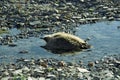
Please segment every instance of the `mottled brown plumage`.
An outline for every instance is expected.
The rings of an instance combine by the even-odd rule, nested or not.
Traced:
[[[50,34],[52,35],[47,35],[43,38],[46,42],[46,46],[45,44],[44,48],[50,50],[55,50],[70,51],[77,51],[75,50],[79,51],[78,50],[86,49],[90,48],[90,44],[89,46],[85,41],[78,37],[71,34],[66,33],[62,32],[57,32],[59,33]]]

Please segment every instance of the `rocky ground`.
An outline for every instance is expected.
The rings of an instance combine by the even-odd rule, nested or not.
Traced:
[[[21,30],[21,33],[13,36],[10,35],[0,36],[0,44],[4,45],[17,46],[14,44],[14,40],[17,41],[15,40],[31,37],[41,37],[42,35],[56,32],[61,31],[74,34],[75,30],[74,30],[78,25],[83,24],[94,23],[99,21],[103,21],[108,20],[106,21],[120,20],[120,6],[119,1],[113,0],[71,0],[61,0],[63,1],[56,0],[52,0],[48,1],[44,0],[24,0],[20,1],[12,0],[8,0],[6,1],[0,1],[0,34],[3,33],[8,33],[8,30],[12,28],[16,28]]]
[[[4,45],[8,45],[12,47],[18,46],[13,42],[16,40],[27,38],[32,36],[33,37],[41,37],[41,35],[62,31],[74,34],[74,28],[81,24],[85,24],[94,23],[100,21],[106,21],[120,20],[120,1],[118,0],[61,0],[63,1],[57,0],[24,0],[20,1],[12,0],[1,0],[0,3],[0,34],[8,32],[9,34],[8,30],[12,28],[16,28],[22,31],[20,32],[22,33],[12,36],[10,35],[0,36],[0,42],[1,46]],[[97,61],[90,62],[89,61],[87,65],[81,62],[77,63],[76,63],[61,61],[53,59],[33,59],[29,60],[25,59],[20,59],[16,60],[16,63],[12,63],[10,62],[9,64],[1,63],[0,68],[0,79],[3,80],[120,80],[120,55],[116,55],[118,56],[109,56]]]
[[[21,33],[17,35],[13,36],[8,35],[3,37],[0,37],[1,44],[5,44],[5,45],[12,42],[14,38],[15,39],[18,39],[27,38],[32,36],[37,37],[42,35],[56,32],[61,31],[74,34],[75,30],[74,30],[78,25],[83,24],[94,23],[99,21],[103,21],[108,20],[106,21],[120,20],[120,6],[119,1],[111,0],[70,0],[61,0],[63,1],[56,0],[52,0],[48,1],[44,0],[24,0],[20,1],[12,0],[8,0],[6,1],[0,1],[0,33],[4,33],[8,30],[12,28],[16,28],[21,30]]]
[[[18,59],[17,58],[16,63],[12,63],[5,65],[7,64],[1,64],[0,67],[0,79],[3,80],[120,80],[120,54],[119,56],[115,56],[115,55],[113,56],[107,56],[103,58],[100,60],[95,61],[91,62],[87,62],[89,63],[87,65],[81,62],[80,60],[78,63],[74,63],[70,62],[61,61],[54,59],[50,58],[52,59],[41,58],[36,60],[37,59],[26,60],[28,59]]]

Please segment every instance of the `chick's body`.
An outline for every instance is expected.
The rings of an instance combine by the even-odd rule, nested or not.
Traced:
[[[71,34],[66,33],[62,32],[57,32],[59,33],[55,33],[50,35],[46,35],[44,38],[44,39],[47,43],[45,46],[46,49],[53,50],[53,49],[56,50],[63,50],[68,51],[72,50],[70,51],[77,50],[86,49],[90,47],[85,41],[78,37]]]

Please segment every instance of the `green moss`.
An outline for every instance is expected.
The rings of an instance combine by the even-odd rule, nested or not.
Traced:
[[[0,29],[0,34],[7,33],[9,33],[8,30],[4,30]]]

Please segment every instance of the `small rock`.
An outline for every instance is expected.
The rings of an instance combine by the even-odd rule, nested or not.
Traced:
[[[61,72],[63,70],[60,68],[58,68],[57,71]]]
[[[3,27],[1,28],[3,31],[7,31],[9,29],[7,27]]]
[[[46,68],[47,68],[48,65],[46,64],[48,63],[42,62],[41,61],[40,65]]]
[[[36,78],[32,77],[28,77],[27,80],[36,80]],[[40,80],[42,80],[41,78]]]
[[[83,74],[82,73],[78,73],[78,75],[76,75],[80,78],[83,78]]]
[[[27,50],[23,50],[18,53],[25,54],[26,54],[30,51]]]
[[[98,64],[100,62],[97,60],[96,59],[95,64]]]
[[[120,29],[120,26],[117,26],[117,29]]]
[[[22,73],[27,73],[31,70],[27,67],[24,67],[22,70]]]
[[[46,80],[45,77],[41,77],[37,80]]]
[[[17,46],[17,44],[11,43],[9,43],[8,46],[13,47]]]
[[[22,69],[18,69],[20,70],[16,70],[12,72],[12,75],[15,75],[13,76],[17,75],[21,75],[22,73]]]
[[[14,80],[12,78],[8,77],[4,77],[0,78],[2,80]]]
[[[77,67],[77,70],[80,72],[84,72],[82,73],[90,72],[88,70],[83,68]]]
[[[47,77],[48,78],[56,78],[56,76],[52,74],[48,74]]]
[[[36,25],[42,23],[39,21],[34,21],[29,23],[31,24],[29,25]]]
[[[58,61],[58,66],[63,66],[61,67],[65,66],[65,62],[64,61],[60,61],[59,63]]]
[[[35,77],[39,77],[43,76],[45,72],[44,71],[39,69],[40,68],[36,68],[35,70],[34,68],[34,72],[33,76]]]
[[[5,76],[8,76],[9,75],[8,71],[6,71],[2,73],[4,77]]]
[[[50,67],[46,69],[48,70],[46,71],[50,72],[54,70],[52,67]]]
[[[114,64],[116,67],[120,67],[120,61],[115,61]]]
[[[94,62],[89,62],[88,65],[89,67],[93,67],[95,65]]]

